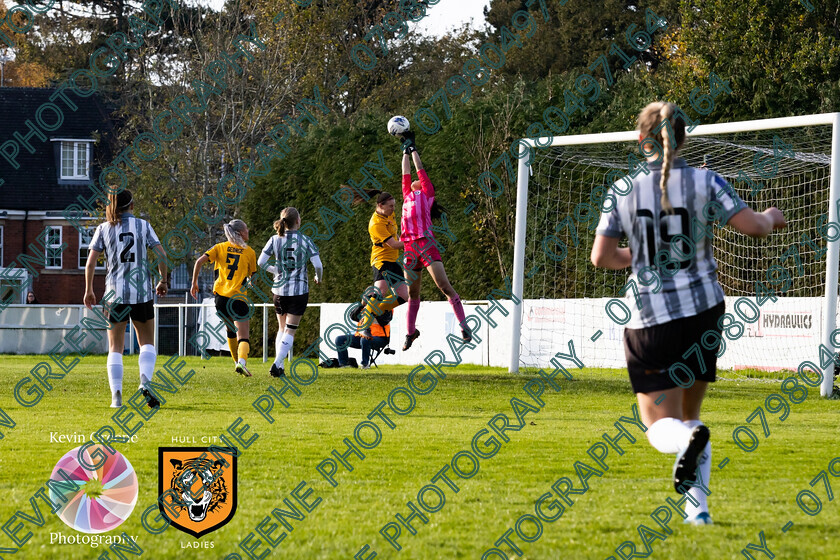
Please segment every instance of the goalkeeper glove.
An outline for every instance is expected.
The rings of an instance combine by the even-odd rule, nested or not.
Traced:
[[[398,135],[398,137],[402,142],[401,148],[405,154],[409,155],[416,150],[415,137],[415,133],[409,130]]]

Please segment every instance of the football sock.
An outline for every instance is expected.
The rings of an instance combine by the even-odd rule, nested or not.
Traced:
[[[109,352],[107,359],[107,370],[109,383],[112,394],[118,391],[122,391],[123,367],[122,354],[118,352]]]
[[[412,334],[415,332],[416,320],[419,311],[420,303],[420,299],[409,299],[408,303],[407,324],[407,334]]]
[[[234,362],[238,362],[238,342],[236,338],[228,338],[228,344],[231,355]]]
[[[138,361],[141,385],[145,382],[153,380],[156,357],[157,356],[155,347],[151,343],[140,347]]]
[[[651,425],[646,433],[649,441],[654,448],[663,453],[678,454],[687,448],[693,428],[689,428],[681,420],[670,417],[660,419]]]
[[[275,340],[275,355],[276,357],[274,363],[278,368],[283,368],[283,360],[279,358],[281,352],[282,344],[282,340],[285,335],[285,329],[283,329],[278,331]]]
[[[463,306],[460,297],[456,294],[455,296],[449,299],[449,302],[452,307],[456,317],[459,324],[464,324],[465,320],[465,314]]]
[[[688,492],[699,504],[694,506],[691,500],[686,500],[685,511],[689,518],[696,517],[699,513],[708,512],[707,494],[699,487],[691,487]],[[711,441],[709,441],[700,457],[699,462],[698,475],[704,486],[709,487],[711,471]],[[699,420],[690,420],[683,423],[692,431],[698,426],[703,425],[703,422]]]
[[[249,354],[250,348],[249,339],[242,339],[238,341],[238,362],[245,365]]]
[[[282,367],[284,360],[289,353],[293,345],[294,335],[288,333],[284,333],[280,341],[280,347],[276,358],[275,363],[278,367]]]
[[[365,313],[369,313],[372,315],[380,315],[388,311],[391,311],[400,305],[406,302],[406,300],[393,294],[389,294],[382,300],[377,303],[375,308],[373,303],[368,303],[365,309]]]

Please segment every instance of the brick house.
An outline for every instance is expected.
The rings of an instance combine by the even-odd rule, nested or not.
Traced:
[[[36,135],[26,136],[38,110],[57,90],[46,88],[0,88],[0,203],[0,303],[25,303],[26,290],[21,290],[19,282],[33,281],[30,288],[41,304],[80,304],[84,291],[84,268],[87,257],[87,245],[100,218],[81,221],[84,227],[77,228],[63,217],[63,211],[80,196],[89,198],[92,192],[90,187],[97,179],[104,162],[108,162],[112,154],[111,143],[115,135],[110,109],[97,94],[85,98],[70,94],[78,110],[65,110],[63,123],[55,130],[44,134],[46,141]],[[104,289],[104,266],[96,276],[94,285],[97,295],[102,296]],[[9,156],[13,152],[12,141],[19,145],[14,158]]]

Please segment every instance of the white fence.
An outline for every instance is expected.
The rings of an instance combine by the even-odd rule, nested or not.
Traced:
[[[555,353],[568,351],[568,339],[574,340],[578,356],[589,367],[624,368],[623,330],[606,316],[603,306],[609,298],[564,300],[524,300],[521,329],[520,364],[527,367],[547,367]],[[736,341],[727,341],[727,350],[718,363],[719,368],[795,369],[802,360],[820,361],[819,347],[824,320],[822,298],[780,298],[776,303],[768,301],[762,308],[759,321],[747,326],[743,337]],[[0,354],[46,354],[69,337],[81,339],[80,326],[96,334],[85,334],[81,347],[94,343],[94,353],[106,353],[108,348],[104,328],[96,329],[90,325],[103,322],[102,317],[80,305],[11,305],[0,314]],[[443,351],[446,360],[455,359],[446,335],[460,336],[460,329],[448,302],[422,302],[416,325],[422,334],[407,352],[400,350],[406,333],[406,305],[395,309],[391,329],[391,347],[399,351],[393,355],[382,354],[377,362],[381,364],[418,365],[433,350]],[[198,349],[190,341],[197,331],[216,328],[221,337],[207,336],[209,350],[228,350],[212,299],[201,303],[169,303],[156,305],[156,346],[161,354],[198,355]],[[496,309],[490,316],[497,326],[493,327],[482,318],[474,349],[465,349],[460,355],[463,363],[500,367],[507,366],[511,351],[513,304],[501,301],[510,314],[506,317]],[[344,313],[350,304],[314,303],[309,307],[320,308],[320,352],[336,357],[334,339],[351,329],[344,322]],[[268,324],[275,321],[272,303],[254,304],[255,313],[262,313],[262,357],[264,362],[274,355],[274,339],[268,337]],[[487,315],[487,301],[472,301],[464,303],[466,315],[478,314],[478,307]],[[134,335],[126,337],[126,349],[135,353]],[[736,298],[726,297],[727,311],[731,313]],[[593,341],[592,334],[600,330],[602,334]],[[303,321],[314,321],[311,312]],[[252,341],[260,334],[252,331]]]
[[[0,313],[0,354],[46,354],[62,342],[66,343],[68,335],[78,339],[79,335],[73,333],[74,329],[78,331],[83,319],[88,319],[88,325],[102,322],[102,316],[81,305],[10,305]],[[213,300],[208,299],[201,303],[187,303],[155,304],[156,315],[155,346],[160,349],[161,336],[168,341],[171,336],[173,341],[177,339],[176,351],[181,355],[195,355],[199,353],[197,348],[188,348],[189,332],[217,326],[220,322],[216,315]],[[105,328],[84,328],[96,334],[86,336],[80,346],[87,348],[93,342],[93,353],[107,353],[108,346]],[[253,304],[262,313],[263,323],[262,335],[263,345],[263,362],[267,359],[269,348],[274,348],[274,341],[268,341],[268,328],[269,314],[274,315],[272,303]],[[207,349],[226,350],[227,345],[211,335]],[[133,333],[125,338],[125,348],[130,353],[136,353],[136,341]],[[177,322],[169,325],[163,317],[165,310],[177,309]],[[197,320],[187,321],[189,309],[197,309]],[[309,307],[320,307],[316,302]]]
[[[46,354],[67,338],[74,328],[78,330],[83,318],[102,323],[102,317],[80,305],[67,306],[47,305],[11,305],[0,314],[0,354]],[[220,322],[211,298],[201,303],[174,303],[156,304],[155,345],[162,354],[162,344],[181,355],[197,355],[199,350],[190,341],[197,330],[208,332],[219,327]],[[380,356],[378,364],[419,364],[431,350],[443,350],[447,360],[453,359],[445,335],[450,334],[460,337],[460,330],[450,305],[445,302],[422,302],[416,325],[422,334],[409,351]],[[510,321],[497,311],[492,315],[498,326],[492,329],[483,319],[481,329],[476,334],[476,347],[460,354],[465,363],[481,365],[505,366],[510,350]],[[320,352],[336,357],[334,342],[335,337],[351,329],[329,328],[335,324],[344,324],[344,312],[350,304],[312,303],[308,307],[321,309],[319,331],[324,340],[320,345]],[[268,321],[274,321],[273,303],[254,304],[255,313],[262,313],[262,331],[263,361],[274,355],[274,339],[268,337]],[[406,332],[405,321],[406,306],[397,307],[391,326],[391,346],[396,349],[401,348]],[[86,337],[81,345],[85,348],[95,341],[93,353],[105,353],[108,349],[104,328],[94,329],[88,321],[86,330],[98,333]],[[212,335],[207,337],[207,349],[227,351],[226,342]],[[474,314],[479,306],[487,306],[486,301],[464,302],[466,315]],[[126,337],[126,349],[130,354],[136,352],[134,334]],[[173,311],[178,314],[170,318]],[[305,316],[304,321],[313,319]],[[251,339],[257,334],[252,331]]]

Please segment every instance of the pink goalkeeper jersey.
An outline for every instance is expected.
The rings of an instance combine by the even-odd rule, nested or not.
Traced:
[[[431,209],[434,199],[434,188],[424,168],[417,173],[421,184],[421,190],[411,191],[412,175],[408,174],[403,175],[402,182],[403,199],[401,227],[401,241],[407,242],[426,237],[432,238]],[[423,232],[429,231],[428,235]]]

